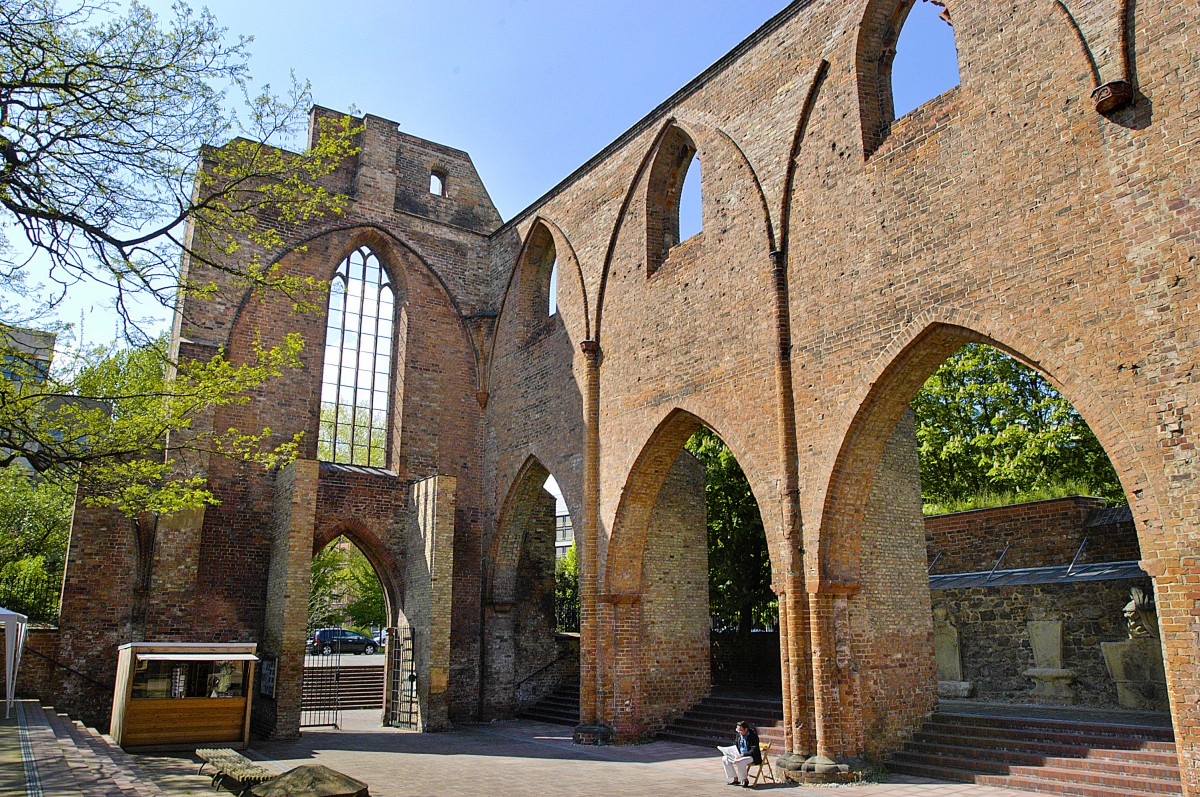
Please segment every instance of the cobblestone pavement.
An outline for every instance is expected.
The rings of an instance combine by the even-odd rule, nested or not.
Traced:
[[[298,742],[257,742],[251,752],[284,770],[306,763],[319,763],[367,782],[373,797],[513,797],[533,794],[557,797],[613,797],[621,795],[661,795],[665,797],[699,797],[747,793],[726,785],[716,751],[665,742],[615,747],[579,747],[571,744],[569,728],[524,721],[514,721],[461,727],[450,733],[420,734],[377,728],[363,728],[366,722],[350,721],[357,729],[337,731],[306,731]],[[895,776],[893,782],[843,787],[802,787],[762,784],[752,791],[782,790],[797,797],[1017,797],[1027,792]]]

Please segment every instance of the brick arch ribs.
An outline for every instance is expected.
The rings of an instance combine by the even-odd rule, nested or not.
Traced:
[[[1136,497],[1130,487],[1146,484],[1146,474],[1116,416],[1093,389],[1067,363],[1031,339],[979,315],[940,307],[913,321],[865,372],[838,425],[843,431],[832,462],[819,473],[824,490],[811,517],[819,536],[816,547],[809,543],[806,567],[816,749],[826,755],[877,755],[893,747],[920,722],[935,701],[929,629],[928,590],[922,578],[926,561],[920,511],[919,480],[911,415],[903,421],[908,405],[925,380],[954,352],[969,342],[993,345],[1046,375],[1087,421],[1110,456],[1131,499]],[[909,563],[898,579],[882,578],[877,547],[891,545],[878,535],[896,523],[889,559]],[[1146,529],[1158,526],[1153,502],[1145,495],[1133,503],[1143,545],[1153,544]],[[889,500],[896,479],[906,480],[912,509],[881,514],[880,502]],[[879,627],[891,626],[885,642]],[[903,665],[887,659],[900,654]]]
[[[724,130],[699,122],[670,117],[662,123],[654,139],[645,150],[624,194],[621,205],[609,234],[597,292],[594,328],[596,341],[600,342],[605,300],[610,274],[622,235],[631,235],[644,253],[644,272],[648,278],[670,260],[670,253],[661,251],[664,210],[668,209],[671,185],[680,189],[690,157],[679,168],[675,155],[681,148],[699,153],[705,164],[702,176],[727,168],[737,173],[753,203],[739,203],[733,211],[753,214],[756,239],[751,247],[761,239],[765,270],[770,264],[766,256],[776,248],[777,242],[769,205],[758,174],[737,141]],[[713,212],[713,200],[703,203],[701,211],[706,220]],[[643,221],[640,229],[631,229],[630,221]],[[677,177],[678,186],[672,182],[673,175]],[[705,236],[703,230],[695,238]],[[636,214],[639,207],[644,216]]]

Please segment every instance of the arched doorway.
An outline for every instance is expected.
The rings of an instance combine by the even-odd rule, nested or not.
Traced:
[[[1002,510],[974,509],[947,519],[922,518],[917,426],[910,404],[943,363],[981,356],[995,367],[982,393],[965,392],[951,408],[967,416],[999,412],[987,402],[999,398],[993,389],[1007,380],[1027,380],[1037,402],[1055,403],[1055,412],[1079,412],[1079,424],[1097,431],[1095,450],[1112,455],[1115,472],[1126,488],[1140,481],[1119,429],[1089,386],[1073,381],[1067,368],[1054,374],[1055,358],[1041,351],[1036,359],[968,328],[940,323],[926,327],[907,341],[857,399],[821,505],[818,580],[810,579],[817,752],[835,756],[880,756],[893,750],[942,702],[965,698],[1024,706],[1032,716],[1035,703],[1053,707],[1092,703],[1118,712],[1121,708],[1116,684],[1096,685],[1108,677],[1103,642],[1128,642],[1122,612],[1132,585],[1152,584],[1136,567],[1140,552],[1131,514],[1123,527],[1100,532],[1106,503],[1094,498],[1057,498],[1034,505],[1009,504]],[[962,444],[961,440],[934,440],[921,433],[926,457]],[[994,436],[1040,433],[1029,418]],[[1002,476],[1016,455],[1008,453],[986,467],[993,477]],[[954,695],[949,680],[976,693]],[[1134,645],[1160,657],[1156,643]],[[1003,412],[1029,412],[1013,403]],[[1095,611],[1101,595],[1111,606]],[[926,492],[934,480],[925,472]],[[1080,442],[1063,439],[1064,448]]]
[[[735,692],[744,697],[759,696],[778,704],[780,692],[779,644],[776,601],[770,591],[771,559],[751,475],[743,472],[733,452],[715,430],[696,415],[676,409],[659,425],[637,458],[628,477],[604,559],[598,622],[602,662],[599,692],[608,696],[598,708],[619,739],[635,739],[657,731],[715,692]]]
[[[485,623],[483,716],[490,719],[513,716],[530,709],[548,696],[561,692],[577,697],[579,663],[578,604],[571,608],[569,596],[558,597],[563,588],[564,562],[574,557],[573,528],[569,505],[557,480],[537,457],[530,457],[518,472],[503,508],[491,549]],[[565,700],[560,716],[547,715],[541,718],[571,724],[578,723],[577,709],[572,713]]]
[[[386,661],[389,621],[387,602],[382,583],[374,567],[360,549],[346,535],[340,535],[316,552],[312,559],[305,655],[301,727],[341,727],[349,712],[381,712],[384,706]]]

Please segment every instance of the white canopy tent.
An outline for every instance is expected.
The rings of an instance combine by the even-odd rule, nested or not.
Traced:
[[[28,625],[28,619],[25,615],[0,607],[0,622],[3,626],[5,639],[5,693],[6,719],[10,717],[15,700],[15,695],[17,674]]]

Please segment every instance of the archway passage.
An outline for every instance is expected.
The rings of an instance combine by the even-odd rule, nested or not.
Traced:
[[[928,735],[955,725],[960,769],[983,766],[964,751],[976,745],[961,716],[965,704],[972,715],[1046,717],[1122,725],[1163,725],[1167,695],[1159,639],[1148,640],[1155,619],[1146,599],[1153,582],[1138,568],[1139,544],[1114,468],[1105,455],[1114,438],[1094,435],[1068,398],[1088,394],[1019,363],[1017,352],[963,328],[937,325],[914,338],[879,376],[849,429],[831,481],[822,519],[821,588],[810,598],[818,752],[835,756],[891,754],[935,710]],[[1128,714],[1130,690],[1155,695],[1160,720],[1147,719],[1148,702]],[[916,742],[910,742],[894,769],[921,774]],[[1138,656],[1148,677],[1131,688],[1129,656]],[[1035,745],[1036,738],[1016,735],[1005,744],[1016,751]],[[957,510],[948,515],[922,518],[922,486],[926,507]],[[1143,624],[1138,630],[1121,615],[1124,608]]]
[[[668,739],[706,744],[728,741],[728,716],[737,715],[759,726],[765,739],[782,738],[777,608],[771,588],[771,560],[755,495],[732,450],[698,417],[678,410],[663,421],[642,450],[628,478],[609,546],[599,620],[603,638],[611,639],[612,650],[601,650],[602,659],[610,663],[601,674],[601,691],[613,696],[599,707],[619,738],[639,738],[654,732]],[[703,719],[711,712],[725,720]]]
[[[544,721],[573,725],[578,723],[579,647],[577,581],[579,572],[574,568],[574,588],[570,590],[566,561],[575,561],[571,518],[559,484],[541,462],[531,457],[521,469],[506,500],[492,547],[490,601],[485,613],[484,717],[490,719],[520,715]]]
[[[733,452],[714,432],[703,426],[685,443],[685,450],[694,455],[705,468],[705,512],[706,516],[708,596],[711,627],[711,659],[712,689],[714,693],[756,694],[768,699],[780,699],[780,660],[778,622],[778,601],[771,587],[771,563],[761,515],[749,483]]]
[[[397,632],[389,620],[389,601],[382,582],[369,558],[347,537],[341,534],[316,552],[312,559],[300,727],[339,727],[348,722],[354,726],[378,722],[379,710],[384,707],[389,638],[395,648]]]

